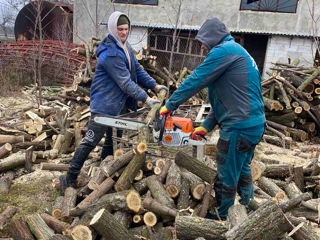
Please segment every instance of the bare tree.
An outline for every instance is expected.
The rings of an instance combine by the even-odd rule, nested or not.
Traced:
[[[10,28],[12,28],[15,19],[14,14],[10,9],[8,6],[1,6],[0,10],[0,14],[1,18],[0,19],[0,27],[3,33],[6,38],[8,37],[8,32]]]
[[[318,17],[316,14],[316,2],[315,0],[307,1],[306,0],[308,7],[312,23],[312,31],[313,41],[312,50],[312,54],[314,61],[315,64],[320,65],[320,63],[315,61],[318,53],[318,57],[320,57],[320,39],[319,35],[320,21],[320,13]],[[318,6],[319,8],[319,3]]]

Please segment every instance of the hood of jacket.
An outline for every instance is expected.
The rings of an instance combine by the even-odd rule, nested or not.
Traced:
[[[198,33],[195,39],[196,39],[208,47],[209,51],[210,50],[221,42],[226,36],[230,34],[229,30],[227,28],[224,23],[223,23],[217,18],[213,18],[205,21],[198,32]]]
[[[127,17],[129,21],[129,33],[130,35],[131,28],[131,24],[129,19],[127,15],[121,12],[117,11],[114,11],[110,16],[108,22],[108,33],[112,35],[115,40],[116,38],[117,43],[121,46],[123,47],[124,45],[125,44],[120,41],[117,31],[117,23],[120,16],[123,15]]]

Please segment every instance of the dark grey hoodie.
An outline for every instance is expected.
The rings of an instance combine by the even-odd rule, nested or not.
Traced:
[[[225,37],[230,34],[230,33],[224,23],[223,23],[217,18],[213,18],[205,21],[205,22],[201,27],[197,34],[196,39],[208,47],[210,51],[214,46],[218,45],[221,41]]]

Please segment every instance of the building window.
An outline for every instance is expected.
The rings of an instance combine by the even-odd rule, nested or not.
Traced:
[[[111,0],[112,3],[118,3],[133,4],[151,5],[158,5],[158,0]]]
[[[264,11],[274,12],[295,13],[297,8],[298,0],[241,0],[241,3],[240,10]]]

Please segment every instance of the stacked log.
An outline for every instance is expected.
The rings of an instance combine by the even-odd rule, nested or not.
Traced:
[[[302,142],[315,136],[320,126],[320,107],[319,96],[320,92],[318,87],[320,75],[320,69],[312,67],[304,67],[293,64],[278,63],[277,61],[271,69],[273,71],[269,78],[262,81],[262,91],[265,105],[266,115],[268,125],[264,141],[287,148],[291,148],[289,142],[293,140]]]

